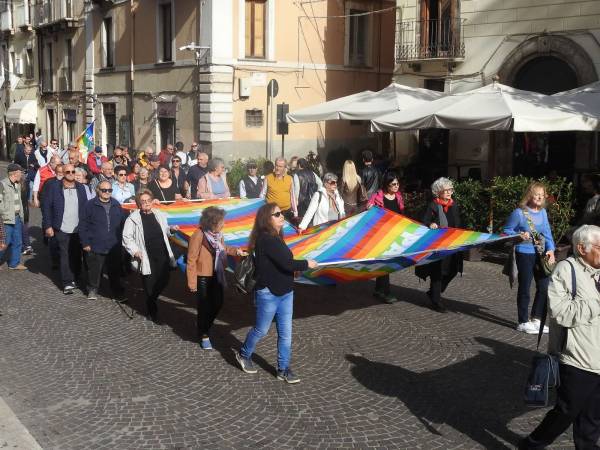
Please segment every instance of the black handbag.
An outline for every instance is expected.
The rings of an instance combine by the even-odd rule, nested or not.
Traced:
[[[544,354],[539,354],[533,357],[531,367],[525,387],[524,400],[526,405],[534,407],[544,407],[548,406],[549,398],[549,390],[560,386],[559,360],[557,355],[546,353]],[[540,322],[540,330],[538,334],[537,348],[539,348],[547,313],[547,298],[543,310],[543,316]],[[571,261],[567,260],[571,267],[572,283],[572,288],[571,295],[574,300],[577,288],[576,283],[575,270]],[[561,329],[563,334],[560,347],[563,351],[566,345],[568,332],[566,328]]]
[[[256,283],[255,276],[255,269],[254,254],[250,254],[239,261],[236,266],[234,272],[234,287],[240,292],[244,294],[251,293],[254,289]]]
[[[545,238],[538,232],[536,230],[532,220],[526,209],[523,209],[523,213],[529,226],[532,241],[536,254],[534,269],[534,275],[536,279],[544,278],[551,275],[556,265],[555,261],[552,265],[544,253],[545,242]]]

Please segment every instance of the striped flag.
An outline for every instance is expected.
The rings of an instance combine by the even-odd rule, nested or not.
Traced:
[[[87,157],[88,153],[92,148],[94,144],[94,122],[91,122],[86,128],[79,136],[77,139],[77,143],[81,156],[85,160]]]

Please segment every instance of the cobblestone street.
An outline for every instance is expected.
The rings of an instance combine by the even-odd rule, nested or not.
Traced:
[[[529,362],[535,348],[535,336],[514,332],[516,291],[511,291],[499,265],[484,262],[466,263],[464,276],[455,280],[446,293],[448,314],[437,314],[425,306],[425,284],[419,282],[411,269],[393,275],[394,292],[402,301],[392,305],[379,304],[372,296],[373,283],[350,283],[333,288],[298,286],[296,291],[293,352],[293,367],[303,380],[299,385],[287,385],[274,378],[276,339],[275,330],[259,345],[255,359],[260,371],[255,375],[244,374],[235,365],[232,348],[238,348],[254,318],[251,300],[229,290],[213,336],[214,352],[202,351],[195,339],[195,299],[183,289],[184,277],[175,272],[159,308],[165,324],[159,327],[143,317],[143,300],[136,277],[128,279],[134,316],[132,321],[108,298],[88,302],[80,293],[64,297],[55,284],[57,273],[52,273],[46,251],[39,240],[33,245],[39,256],[25,260],[29,272],[0,271],[1,348],[0,395],[44,449],[239,448],[510,448],[536,425],[546,410],[529,410],[522,405],[521,393]],[[555,448],[569,448],[570,435],[565,434]],[[35,227],[33,236],[40,237],[40,228]]]

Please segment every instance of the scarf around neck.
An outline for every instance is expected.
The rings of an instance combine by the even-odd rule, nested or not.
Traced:
[[[434,202],[439,205],[443,207],[444,213],[447,213],[450,206],[452,206],[454,202],[453,199],[446,200],[442,200],[442,199],[436,197],[435,199],[434,197]]]
[[[222,286],[226,287],[227,285],[225,274],[225,268],[227,263],[226,256],[225,248],[223,244],[223,235],[221,232],[217,233],[212,232],[203,230],[207,241],[215,251],[214,270],[218,281]]]

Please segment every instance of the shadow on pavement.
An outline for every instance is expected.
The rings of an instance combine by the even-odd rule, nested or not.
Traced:
[[[522,398],[522,389],[533,352],[491,339],[479,337],[475,340],[492,351],[481,350],[475,357],[438,369],[422,372],[415,372],[396,365],[373,361],[361,356],[349,354],[345,358],[352,364],[351,373],[366,388],[380,395],[399,398],[432,435],[443,436],[440,425],[444,424],[467,436],[485,448],[510,448],[504,442],[515,445],[521,437],[508,429],[507,424],[526,411]]]

